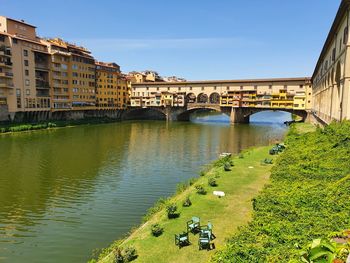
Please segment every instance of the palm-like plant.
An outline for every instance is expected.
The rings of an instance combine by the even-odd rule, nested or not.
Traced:
[[[316,239],[308,246],[307,250],[301,253],[301,261],[305,263],[345,263],[345,261],[348,256],[350,251],[350,247],[349,243],[345,244],[339,244],[331,240]]]

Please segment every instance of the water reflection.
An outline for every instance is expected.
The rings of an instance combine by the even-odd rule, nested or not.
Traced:
[[[132,122],[80,127],[1,136],[0,142],[0,258],[5,262],[81,262],[87,259],[94,248],[107,246],[110,242],[124,234],[134,225],[139,224],[142,216],[155,200],[162,196],[168,196],[174,192],[176,184],[197,174],[201,166],[214,159],[223,151],[237,152],[253,145],[262,145],[283,137],[286,129],[283,125],[230,125],[216,118],[216,124],[196,123]]]

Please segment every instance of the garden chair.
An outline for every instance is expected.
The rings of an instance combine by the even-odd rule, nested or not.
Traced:
[[[211,241],[209,236],[208,233],[204,232],[200,232],[198,244],[199,246],[199,250],[203,249],[205,248],[209,250],[211,247],[210,241]]]
[[[183,232],[182,234],[176,235],[175,233],[175,245],[180,247],[178,248],[180,248],[184,246],[186,246],[190,244],[188,232]]]
[[[188,221],[187,224],[187,232],[196,233],[194,232],[199,232],[200,230],[200,218],[196,217],[192,217],[192,220]]]
[[[206,226],[202,226],[200,229],[202,234],[207,234],[210,240],[212,240],[217,237],[214,235],[212,230],[213,228],[212,224],[209,221],[208,224]]]

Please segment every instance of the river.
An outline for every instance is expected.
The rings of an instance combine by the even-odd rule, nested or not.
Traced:
[[[90,257],[93,249],[107,247],[112,241],[125,235],[133,226],[137,226],[148,208],[159,198],[172,195],[175,191],[177,183],[198,175],[202,166],[217,158],[220,152],[229,152],[236,153],[251,146],[264,145],[282,139],[287,129],[281,122],[291,119],[289,113],[258,113],[249,125],[230,125],[227,118],[220,115],[197,115],[192,122],[179,122],[169,123],[158,121],[138,121],[86,126],[4,135],[0,136],[0,262],[36,262],[86,262]]]

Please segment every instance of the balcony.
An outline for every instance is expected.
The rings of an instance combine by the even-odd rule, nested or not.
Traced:
[[[13,78],[13,73],[9,72],[0,72],[0,77],[7,78]]]
[[[9,57],[13,54],[11,54],[11,50],[10,48],[3,45],[4,46],[0,46],[0,56],[4,56]]]
[[[13,63],[11,62],[10,62],[6,61],[8,62],[0,61],[0,67],[11,68],[12,68]]]
[[[36,89],[50,89],[50,87],[49,82],[40,80],[36,80]]]
[[[14,87],[13,83],[0,83],[0,88],[13,88]]]

